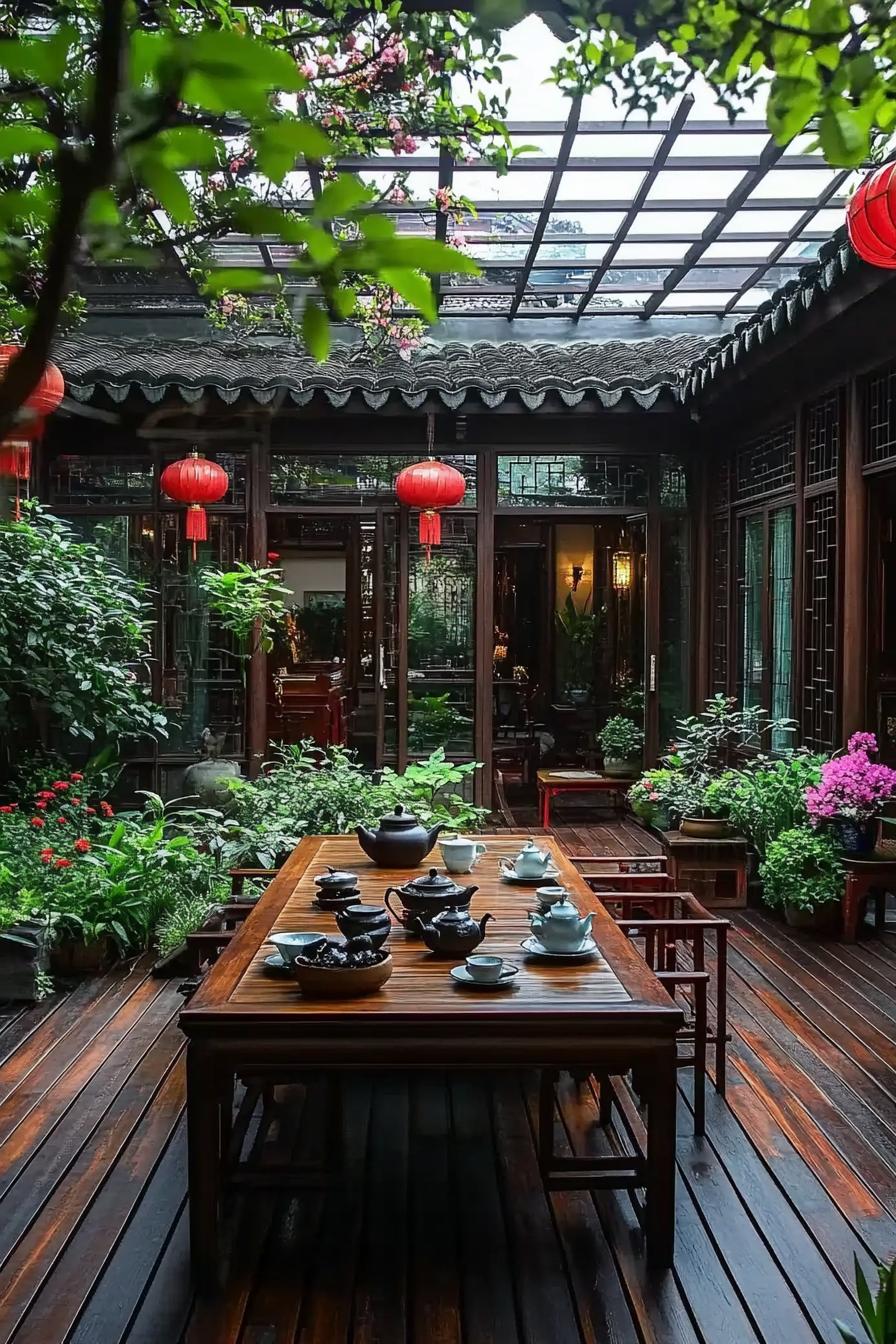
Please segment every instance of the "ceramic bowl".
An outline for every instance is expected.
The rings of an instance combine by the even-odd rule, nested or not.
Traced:
[[[338,967],[321,967],[295,960],[290,967],[304,997],[314,998],[344,999],[358,997],[376,992],[387,982],[393,972],[393,963],[390,954],[384,954],[377,964],[360,968]]]
[[[306,955],[314,949],[323,947],[327,941],[327,935],[315,932],[286,932],[272,935],[268,940],[278,951],[286,964],[291,966],[298,955]]]

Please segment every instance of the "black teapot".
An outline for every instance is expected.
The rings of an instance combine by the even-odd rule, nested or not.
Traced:
[[[373,946],[377,949],[381,948],[391,932],[391,922],[387,911],[384,906],[360,903],[349,905],[335,913],[335,921],[340,930],[346,938],[350,939],[365,935],[370,939]]]
[[[389,887],[384,895],[385,902],[395,918],[401,922],[409,932],[414,932],[413,919],[419,915],[428,919],[449,907],[468,907],[473,895],[478,890],[477,886],[461,887],[444,874],[439,874],[436,868],[431,868],[427,875],[412,880],[399,887]],[[397,911],[389,898],[393,893],[400,897],[403,909]]]
[[[407,869],[416,867],[431,851],[439,834],[444,828],[445,823],[438,823],[428,830],[419,822],[415,815],[398,803],[392,812],[381,818],[378,831],[374,832],[360,824],[356,830],[361,847],[377,866],[386,868]]]
[[[484,940],[486,924],[495,918],[488,912],[477,922],[471,915],[468,907],[449,906],[431,919],[425,919],[419,916],[411,916],[408,922],[413,931],[419,934],[428,948],[437,955],[452,956],[467,956]]]

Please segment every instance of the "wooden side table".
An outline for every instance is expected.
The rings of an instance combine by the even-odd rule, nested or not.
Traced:
[[[844,870],[844,889],[841,901],[842,927],[842,939],[845,944],[856,942],[863,898],[873,897],[875,901],[875,929],[879,933],[885,928],[886,898],[888,891],[896,891],[896,857],[890,848],[886,853],[872,853],[866,856],[845,856],[841,859]]]
[[[634,782],[634,777],[626,778],[611,777],[595,771],[570,769],[560,769],[555,770],[543,769],[537,771],[537,779],[540,825],[546,829],[550,827],[550,802],[554,796],[568,792],[584,792],[599,791],[620,793],[628,790]]]
[[[742,837],[719,839],[704,839],[685,835],[678,831],[663,831],[660,835],[667,861],[667,869],[672,889],[691,889],[697,884],[701,889],[700,900],[711,908],[744,908],[747,902],[746,840]],[[706,890],[708,877],[712,877],[712,891]]]

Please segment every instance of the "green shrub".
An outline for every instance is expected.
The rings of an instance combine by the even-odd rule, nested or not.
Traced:
[[[778,759],[760,758],[748,768],[727,771],[709,785],[706,798],[721,809],[740,833],[748,839],[762,858],[767,852],[769,844],[783,832],[807,823],[805,790],[819,781],[823,757],[802,752]]]
[[[600,744],[605,756],[622,760],[631,760],[640,754],[643,743],[643,733],[640,727],[632,720],[622,715],[616,715],[609,719],[597,735]]]
[[[805,827],[796,827],[783,832],[771,842],[759,871],[766,903],[777,908],[789,905],[811,913],[817,908],[839,900],[843,889],[843,872],[836,847],[828,838]]]

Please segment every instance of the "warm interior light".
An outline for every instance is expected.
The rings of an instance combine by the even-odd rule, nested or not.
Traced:
[[[613,553],[612,560],[612,581],[613,587],[617,592],[627,591],[632,587],[632,552],[620,550]]]

